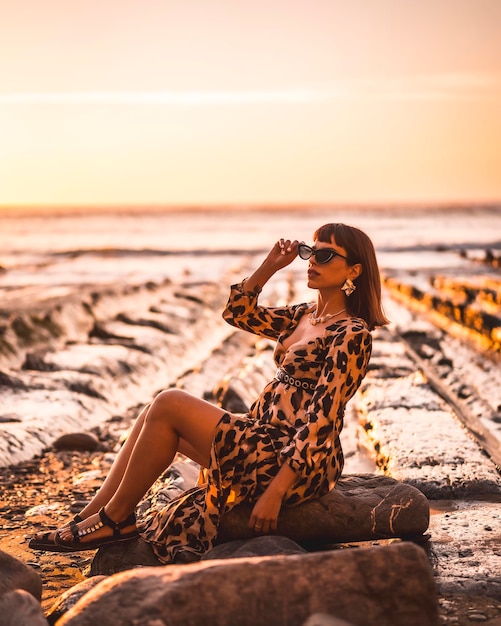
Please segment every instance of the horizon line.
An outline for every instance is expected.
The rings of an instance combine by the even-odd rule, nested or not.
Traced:
[[[356,208],[360,209],[407,208],[468,208],[481,206],[487,208],[501,208],[501,197],[497,199],[427,200],[392,200],[358,201],[354,200],[326,202],[290,201],[228,202],[147,202],[125,203],[116,202],[86,203],[0,203],[0,212],[6,210],[81,210],[85,209],[94,211],[105,210],[150,210],[154,211],[169,210],[252,210],[266,209],[287,210]]]

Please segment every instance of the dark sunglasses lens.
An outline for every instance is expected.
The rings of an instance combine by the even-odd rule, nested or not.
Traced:
[[[311,256],[313,252],[311,248],[309,246],[303,245],[299,245],[298,248],[298,253],[301,259],[306,260],[308,260]]]
[[[320,249],[315,252],[315,256],[318,263],[320,264],[324,264],[328,262],[334,257],[337,255],[334,251],[325,249]]]

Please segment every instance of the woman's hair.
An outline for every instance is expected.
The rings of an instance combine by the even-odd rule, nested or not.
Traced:
[[[389,323],[382,309],[381,296],[381,286],[380,275],[373,243],[364,232],[354,227],[339,223],[332,223],[324,225],[317,229],[314,235],[314,240],[326,243],[335,243],[345,249],[347,256],[347,262],[350,266],[360,263],[362,267],[360,275],[353,281],[357,288],[347,299],[350,314],[364,319],[371,330],[378,326],[382,326]]]

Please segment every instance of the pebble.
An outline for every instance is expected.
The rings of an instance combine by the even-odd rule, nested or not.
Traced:
[[[86,482],[102,478],[102,471],[99,469],[95,470],[89,470],[81,473],[74,477],[73,482],[76,486]]]
[[[484,613],[476,612],[469,612],[467,615],[469,621],[478,622],[486,622],[488,618],[487,617]]]
[[[58,503],[51,504],[45,504],[37,505],[27,510],[24,515],[25,517],[29,517],[45,515],[53,511],[60,509],[61,505]]]

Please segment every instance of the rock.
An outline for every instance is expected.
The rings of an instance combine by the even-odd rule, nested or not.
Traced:
[[[22,589],[16,589],[5,594],[0,597],[0,626],[49,626],[44,614],[41,605],[33,596],[33,595]]]
[[[268,556],[294,554],[305,553],[306,550],[291,540],[285,537],[275,536],[262,536],[247,540],[236,540],[218,545],[204,555],[201,560],[235,558],[257,556]]]
[[[476,611],[468,611],[467,616],[468,620],[472,622],[487,622],[488,618],[486,614],[482,612]]]
[[[17,589],[26,591],[39,601],[41,600],[42,590],[42,583],[40,577],[37,572],[6,552],[0,550],[0,597],[9,592]]]
[[[447,596],[456,596],[465,595],[482,598],[491,597],[501,598],[501,536],[498,529],[501,528],[501,508],[499,500],[492,502],[470,501],[438,501],[431,504],[435,513],[431,516],[430,529],[432,540],[428,546],[430,560],[433,564],[439,592]],[[483,530],[487,523],[493,524],[494,532]]]
[[[99,549],[92,562],[89,572],[90,576],[110,575],[141,566],[158,566],[162,565],[156,558],[150,546],[141,539],[132,541],[104,546]],[[235,540],[217,545],[203,556],[201,560],[235,558],[255,556],[266,556],[305,553],[305,549],[286,537],[268,535],[245,540]]]
[[[62,504],[56,502],[51,504],[39,504],[32,507],[25,511],[24,515],[26,519],[27,518],[49,515],[52,512],[62,508]]]
[[[150,545],[139,538],[130,541],[102,546],[97,552],[90,566],[89,573],[91,576],[104,575],[110,575],[142,566],[147,566],[152,567],[162,565],[157,559]]]
[[[386,476],[362,475],[342,476],[335,489],[319,499],[310,501],[291,508],[283,508],[278,519],[277,534],[291,539],[299,543],[310,542],[323,544],[360,541],[397,537],[404,538],[418,538],[427,530],[429,522],[429,506],[427,498],[417,489]],[[250,505],[239,505],[226,514],[221,523],[218,541],[223,542],[256,536],[247,526],[251,509]]]
[[[411,543],[396,543],[359,550],[344,550],[298,555],[206,561],[187,565],[137,569],[115,575],[97,585],[58,621],[58,626],[113,626],[117,624],[145,624],[162,623],[177,626],[201,624],[224,626],[272,626],[286,623],[290,626],[301,626],[312,613],[326,613],[357,625],[377,624],[381,626],[439,626],[438,604],[432,570],[423,549]]]
[[[4,407],[8,407],[9,419],[20,419],[14,428],[1,428],[0,433],[0,468],[29,460],[40,454],[62,434],[90,430],[100,425],[111,416],[152,398],[161,389],[174,384],[178,378],[196,363],[205,361],[225,338],[235,332],[219,315],[227,298],[227,285],[220,281],[183,285],[182,290],[174,292],[173,284],[163,280],[156,284],[103,286],[93,293],[86,288],[55,299],[47,299],[44,291],[33,295],[38,302],[10,304],[12,312],[0,342],[5,348],[0,354],[0,383]],[[43,371],[21,369],[28,353],[43,353],[45,363],[53,365],[59,372]],[[103,339],[88,336],[96,322],[116,337],[127,335],[131,340]],[[123,312],[135,320],[153,320],[152,324],[125,325],[116,318]],[[155,320],[172,327],[176,334],[170,335],[153,327]],[[211,389],[221,368],[216,368],[207,389]],[[16,320],[18,307],[24,311],[26,319]],[[230,369],[227,359],[223,370]]]
[[[327,614],[319,613],[315,613],[309,617],[307,621],[302,626],[354,626],[352,622],[348,622],[342,619],[337,618]]]
[[[53,447],[58,450],[70,450],[91,451],[91,452],[96,450],[99,444],[98,440],[92,433],[67,433],[57,438],[53,443]]]
[[[298,543],[327,545],[334,543],[362,541],[396,537],[419,539],[428,528],[429,518],[429,506],[426,497],[416,489],[388,477],[368,475],[354,475],[341,478],[335,490],[320,499],[282,510],[280,515],[276,534],[258,537],[248,527],[251,505],[241,505],[229,512],[222,521],[216,547],[203,557],[207,559],[286,554],[302,551]],[[160,565],[149,545],[140,539],[128,542],[100,547],[90,567],[90,575],[110,575],[140,566],[156,566]],[[188,464],[177,464],[168,474],[167,489],[172,486],[170,482],[174,478],[174,487],[179,488],[175,478],[179,467],[188,469],[189,481],[179,477],[183,487],[187,488],[195,477],[192,467]],[[179,495],[176,489],[173,495]]]
[[[46,616],[49,624],[54,625],[60,617],[61,617],[80,600],[83,596],[100,582],[106,578],[106,576],[95,576],[85,580],[69,589],[61,595],[48,611]]]
[[[238,392],[230,385],[228,380],[224,379],[213,392],[214,398],[219,405],[227,411],[234,413],[246,413],[248,410],[248,402],[246,402],[241,398],[242,394]]]
[[[276,371],[276,365],[273,360],[272,351],[269,344],[263,344],[262,348],[252,357],[244,360],[238,373],[232,372],[223,378],[214,389],[212,394],[217,404],[225,410],[236,413],[245,413],[259,395],[268,382],[274,378]]]
[[[378,364],[386,365],[389,358],[401,368],[416,366],[409,355],[409,348],[397,354],[391,336],[386,333],[379,336],[371,360],[374,370],[362,383],[357,399],[357,405],[367,440],[367,448],[375,450],[377,463],[386,473],[399,480],[416,487],[432,500],[463,498],[483,500],[501,496],[501,481],[495,465],[487,459],[479,444],[458,421],[458,414],[449,401],[445,402],[439,395],[437,378],[421,359],[419,369],[425,372],[425,376],[415,373],[394,378],[388,378],[377,373]],[[484,444],[488,440],[484,434]]]
[[[53,372],[58,370],[58,366],[52,363],[47,363],[44,358],[44,353],[27,353],[24,362],[21,367],[22,370],[31,370],[45,372]]]

